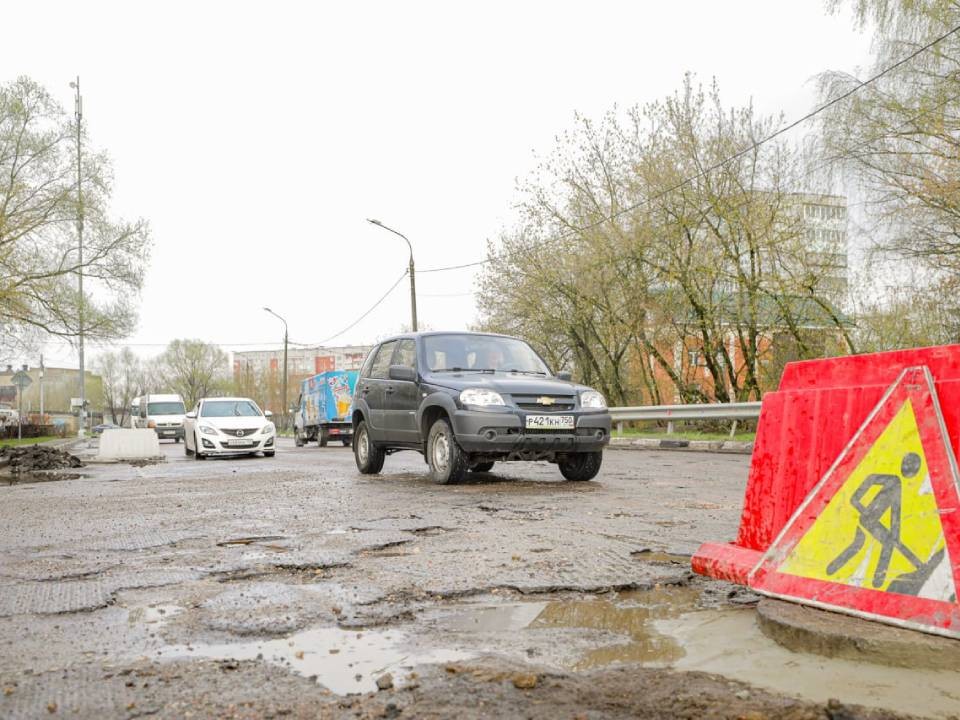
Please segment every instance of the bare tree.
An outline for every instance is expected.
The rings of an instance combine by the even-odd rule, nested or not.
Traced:
[[[659,378],[666,378],[682,402],[743,399],[760,394],[764,367],[772,362],[771,337],[789,335],[800,358],[822,353],[824,345],[808,342],[811,325],[843,336],[845,326],[836,289],[827,282],[824,268],[805,241],[800,194],[804,173],[798,153],[783,143],[756,143],[772,131],[774,119],[757,117],[750,106],[728,110],[722,105],[716,83],[704,90],[688,77],[681,88],[663,101],[606,115],[599,124],[579,117],[576,130],[561,136],[557,149],[521,189],[524,196],[520,226],[503,234],[499,251],[490,253],[478,295],[486,326],[519,331],[540,347],[568,347],[579,378],[600,387],[613,402],[666,399]],[[686,360],[687,351],[698,359],[695,369]]]
[[[127,347],[116,353],[105,353],[97,357],[93,364],[95,370],[101,375],[105,413],[110,413],[112,422],[120,426],[124,426],[132,399],[141,393],[142,364],[138,356]]]
[[[164,351],[155,361],[155,366],[162,388],[154,387],[149,388],[149,392],[159,392],[170,391],[180,394],[188,407],[194,405],[198,399],[227,393],[230,387],[226,353],[217,346],[198,340],[178,340],[171,342]]]
[[[132,329],[135,318],[130,299],[141,287],[149,246],[149,232],[145,221],[113,221],[109,211],[111,180],[110,163],[104,154],[87,149],[82,166],[83,185],[84,251],[82,264],[79,258],[76,231],[78,206],[75,128],[62,109],[43,88],[25,77],[0,87],[0,330],[0,345],[9,346],[30,341],[37,332],[71,339],[79,333],[77,274],[82,271],[85,279],[84,332],[90,339],[107,339],[124,335]]]

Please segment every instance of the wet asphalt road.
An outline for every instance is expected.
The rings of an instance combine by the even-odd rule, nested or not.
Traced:
[[[28,716],[45,709],[122,716],[136,714],[126,682],[115,696],[90,680],[121,668],[204,646],[286,636],[312,628],[373,628],[409,622],[464,599],[585,594],[684,581],[689,567],[669,554],[690,555],[703,540],[730,538],[735,533],[749,460],[747,456],[676,452],[607,451],[600,477],[589,483],[565,483],[554,465],[526,463],[502,464],[457,486],[435,486],[426,479],[422,457],[411,452],[390,456],[380,476],[359,476],[349,448],[295,448],[284,440],[276,457],[197,460],[185,457],[182,444],[161,444],[166,461],[152,466],[87,465],[80,478],[0,486],[0,679],[4,684],[0,715]],[[362,690],[373,680],[356,680]]]
[[[749,592],[690,574],[688,557],[702,541],[734,537],[749,464],[747,455],[610,450],[595,482],[566,483],[552,464],[506,463],[454,487],[430,484],[420,455],[404,452],[388,458],[381,476],[360,476],[348,448],[296,447],[284,440],[276,457],[195,460],[185,457],[182,444],[161,444],[165,462],[145,466],[89,464],[73,478],[0,486],[0,717],[438,717],[767,717],[889,717],[860,709],[836,716],[825,701],[857,683],[862,667],[826,667],[817,659],[802,662],[758,635]],[[914,711],[916,706],[900,702],[902,683],[917,688],[928,678],[887,674],[850,702]],[[934,712],[951,705],[951,675],[929,690]],[[761,664],[770,693],[751,685]]]

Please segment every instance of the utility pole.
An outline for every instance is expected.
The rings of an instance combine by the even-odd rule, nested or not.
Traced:
[[[80,81],[78,75],[76,81],[69,84],[75,91],[76,144],[77,156],[77,200],[78,265],[79,293],[78,307],[79,353],[79,375],[80,407],[78,417],[78,437],[82,439],[85,435],[86,402],[85,395],[84,331],[83,255],[83,238],[84,220],[82,186],[82,141],[81,137],[82,119],[82,97],[80,93]]]
[[[287,430],[288,424],[288,412],[289,412],[287,391],[288,377],[288,328],[286,320],[268,307],[262,308],[282,321],[284,325],[284,341],[283,364],[282,392],[283,396],[283,428]]]
[[[408,271],[410,279],[411,321],[412,319],[412,331],[417,333],[418,327],[416,301],[415,278],[415,267],[411,244],[408,238],[401,233],[385,225],[377,219],[368,219],[369,222],[397,235],[404,239],[408,245],[409,253],[409,260]]]
[[[40,424],[44,425],[44,389],[43,385],[44,377],[44,363],[43,356],[41,353],[40,357],[39,380],[40,406]]]

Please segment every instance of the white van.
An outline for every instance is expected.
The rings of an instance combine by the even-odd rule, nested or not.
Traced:
[[[178,394],[149,394],[138,397],[133,401],[131,410],[137,414],[132,416],[132,427],[154,429],[160,439],[171,439],[178,443],[184,436],[184,423],[185,409],[182,397]]]

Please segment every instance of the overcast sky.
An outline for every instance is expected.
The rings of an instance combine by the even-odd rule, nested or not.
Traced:
[[[486,241],[510,221],[518,195],[514,186],[552,149],[556,135],[571,126],[575,110],[595,118],[613,106],[648,102],[676,90],[685,71],[718,78],[726,104],[753,102],[763,112],[800,116],[816,103],[814,76],[825,69],[854,71],[867,63],[869,43],[846,16],[829,16],[819,0],[694,0],[683,3],[627,2],[341,3],[241,2],[31,2],[4,3],[0,69],[4,83],[26,74],[46,86],[72,112],[71,78],[81,76],[86,127],[94,144],[110,152],[115,170],[114,208],[119,216],[148,218],[153,229],[153,255],[140,302],[140,327],[127,342],[148,356],[174,338],[199,338],[231,347],[282,340],[282,324],[260,308],[267,304],[288,319],[291,341],[317,342],[338,332],[366,310],[404,272],[408,252],[402,240],[364,221],[376,217],[410,237],[418,269],[482,260]],[[434,329],[465,328],[478,318],[472,297],[476,268],[417,275],[419,322]],[[403,283],[379,309],[331,344],[370,342],[409,323],[409,293]],[[50,344],[47,364],[76,365],[73,351]]]

